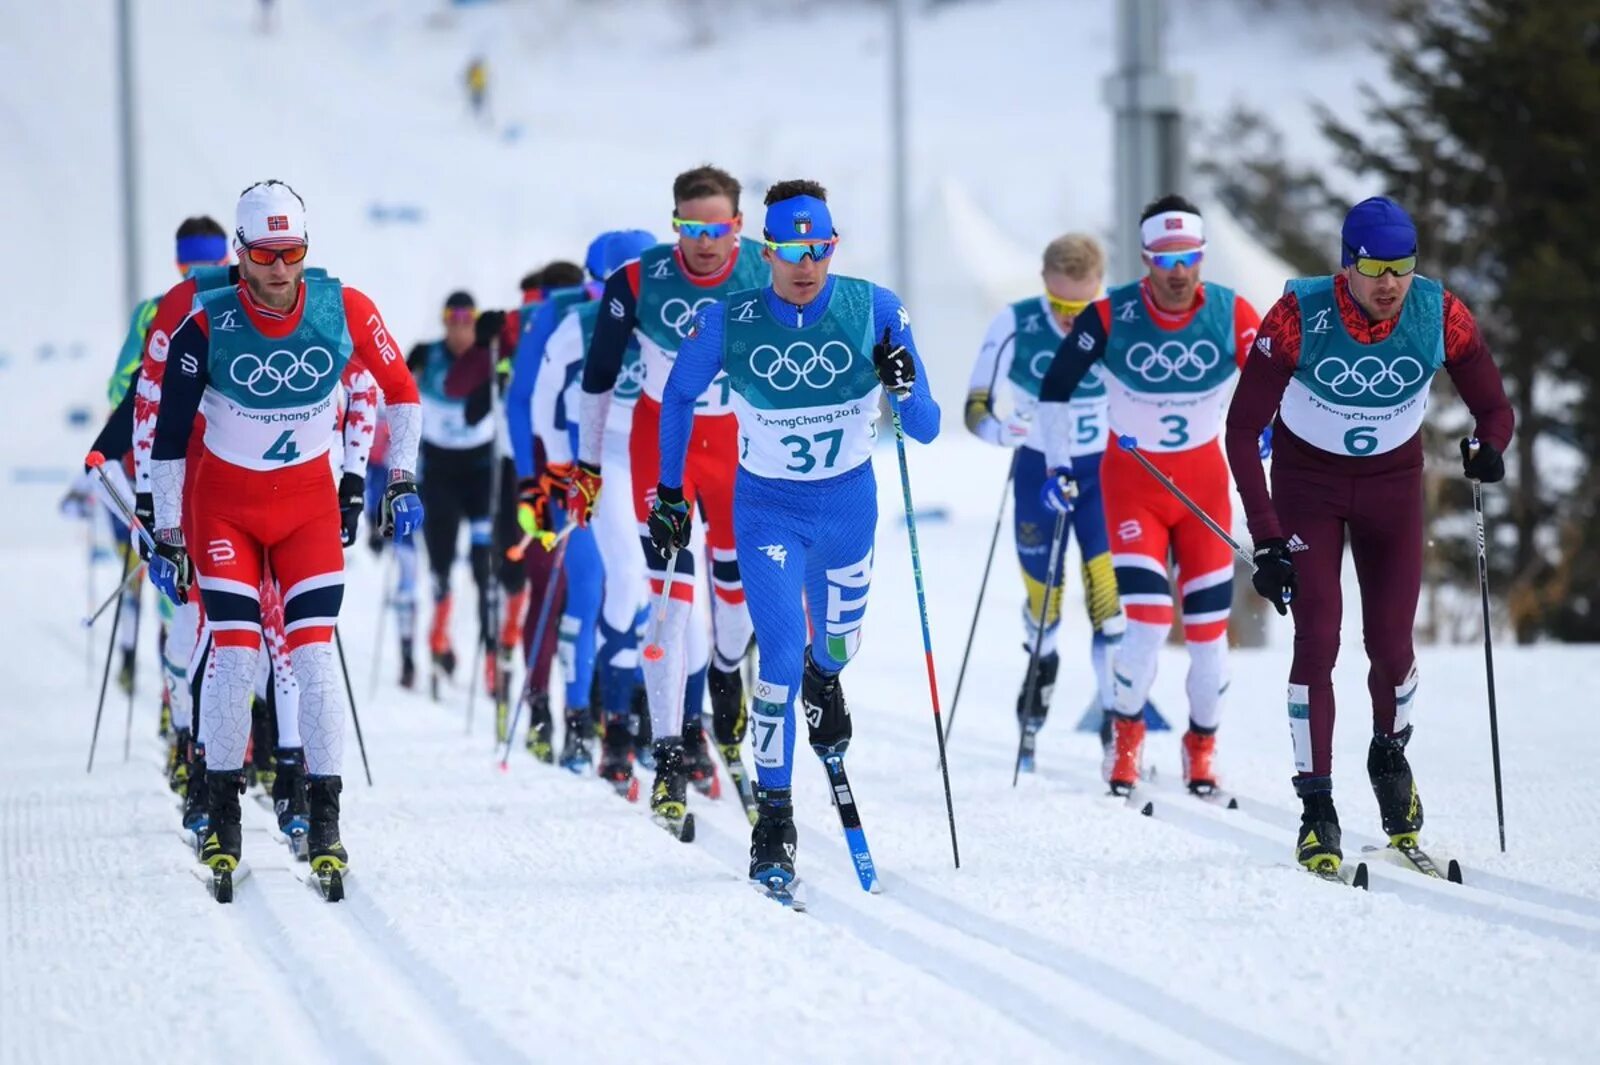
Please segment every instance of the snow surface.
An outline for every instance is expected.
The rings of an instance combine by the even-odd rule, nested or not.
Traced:
[[[394,689],[395,653],[384,646],[370,695],[381,563],[353,550],[343,628],[376,786],[362,784],[353,735],[348,743],[345,837],[355,866],[346,903],[329,907],[292,877],[263,810],[246,804],[248,879],[232,907],[217,907],[193,878],[161,778],[149,624],[127,762],[121,698],[109,698],[93,775],[83,773],[107,621],[85,646],[80,604],[110,589],[110,565],[86,573],[81,528],[56,517],[53,504],[94,430],[67,424],[69,406],[94,407],[120,331],[106,5],[8,4],[0,48],[0,192],[15,253],[0,258],[6,310],[0,371],[0,475],[11,504],[0,528],[0,601],[11,618],[0,722],[0,1062],[168,1061],[195,1050],[219,1060],[398,1061],[746,1060],[755,1055],[822,1061],[1577,1061],[1592,1057],[1592,1005],[1600,999],[1600,886],[1591,841],[1600,830],[1599,741],[1590,712],[1600,661],[1591,649],[1497,648],[1509,854],[1497,851],[1480,650],[1423,650],[1414,760],[1433,842],[1465,862],[1469,887],[1451,887],[1376,865],[1370,895],[1318,883],[1290,868],[1296,807],[1284,708],[1288,627],[1274,622],[1274,647],[1236,654],[1220,764],[1246,806],[1230,814],[1171,793],[1180,768],[1174,734],[1151,738],[1158,816],[1148,820],[1100,798],[1097,743],[1069,729],[1088,697],[1087,628],[1076,591],[1067,612],[1062,679],[1035,775],[1011,789],[1022,589],[1002,543],[950,747],[963,868],[952,869],[893,449],[877,454],[882,519],[866,644],[844,679],[856,722],[850,771],[886,891],[862,894],[829,809],[822,771],[799,756],[800,870],[813,889],[809,914],[788,914],[744,886],[748,829],[733,800],[693,801],[702,838],[680,846],[598,783],[514,757],[509,774],[495,771],[485,704],[468,734],[462,690],[438,704]],[[479,9],[441,20],[422,2],[283,3],[281,34],[253,35],[253,5],[140,4],[147,285],[165,278],[171,225],[195,209],[221,215],[248,180],[285,176],[308,194],[319,259],[373,294],[401,337],[424,335],[440,292],[463,282],[508,300],[517,274],[609,225],[660,225],[663,185],[698,158],[727,159],[752,181],[814,171],[850,206],[842,269],[873,274],[883,266],[882,27],[875,10],[825,7],[839,62],[805,102],[835,119],[826,137],[774,124],[763,108],[773,39],[807,32],[807,23],[737,16],[698,51],[663,3],[609,4],[587,25],[531,23],[560,2]],[[942,235],[921,245],[912,306],[947,408],[947,436],[911,456],[941,691],[950,701],[1007,459],[960,433],[955,398],[1002,281],[989,269],[1068,225],[1103,228],[1109,163],[1097,93],[1110,33],[1109,4],[1012,0],[939,9],[914,28],[919,208],[979,250],[954,270]],[[1253,27],[1229,5],[1175,5],[1205,107],[1252,90],[1290,114],[1318,84],[1335,93],[1373,63],[1322,25]],[[1367,732],[1358,618],[1345,617],[1336,791],[1351,853],[1380,834],[1362,768]],[[487,47],[501,81],[497,138],[464,126],[455,80],[472,46]],[[1165,656],[1154,699],[1181,720],[1183,657]],[[681,104],[708,71],[740,88],[716,108]],[[372,222],[371,204],[420,207],[418,224]],[[470,646],[471,610],[457,610],[457,646]]]

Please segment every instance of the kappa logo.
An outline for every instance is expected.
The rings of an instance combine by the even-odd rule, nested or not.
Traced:
[[[207,547],[207,553],[214,565],[222,565],[233,561],[236,557],[236,551],[230,540],[225,538],[211,540]]]
[[[626,310],[620,299],[612,298],[608,304],[608,313],[614,318],[620,320],[624,319],[626,315]]]
[[[170,338],[164,330],[156,329],[151,333],[149,347],[150,354],[153,361],[157,363],[163,363],[167,360],[170,348]]]
[[[1331,329],[1330,317],[1332,308],[1323,308],[1312,314],[1307,327],[1307,331],[1314,334],[1328,333]]]
[[[787,547],[780,544],[769,544],[757,548],[780,566],[780,570],[786,567]]]
[[[1310,550],[1309,546],[1298,534],[1294,534],[1290,538],[1287,544],[1288,550],[1293,554]]]
[[[671,277],[672,265],[672,260],[669,258],[663,258],[654,265],[648,275],[649,279],[663,280]]]
[[[736,305],[733,320],[742,323],[752,322],[756,320],[756,300],[752,299]]]
[[[1262,335],[1257,338],[1255,346],[1264,355],[1270,359],[1272,353],[1271,337]]]
[[[223,309],[211,323],[213,328],[218,331],[227,332],[235,331],[242,328],[236,319],[236,313],[233,308]]]
[[[902,304],[897,311],[897,315],[901,330],[910,328],[910,317],[906,308]]]

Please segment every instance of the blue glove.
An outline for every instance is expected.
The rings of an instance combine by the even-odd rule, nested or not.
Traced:
[[[380,507],[380,531],[387,537],[393,539],[406,537],[420,529],[423,523],[424,511],[415,482],[408,479],[398,479],[390,482],[386,488]]]
[[[1041,487],[1040,494],[1041,502],[1049,509],[1060,514],[1072,514],[1078,494],[1078,485],[1069,467],[1057,467],[1048,474]]]
[[[155,542],[155,552],[149,560],[148,571],[151,582],[175,605],[187,604],[194,577],[192,564],[186,551],[181,532],[176,529],[159,530],[153,538]]]
[[[1259,456],[1264,461],[1270,458],[1272,453],[1272,448],[1273,430],[1270,425],[1263,429],[1258,440]]]

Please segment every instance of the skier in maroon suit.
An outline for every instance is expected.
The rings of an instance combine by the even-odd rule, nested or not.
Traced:
[[[1339,824],[1331,796],[1331,745],[1335,712],[1331,675],[1338,650],[1342,605],[1340,574],[1347,535],[1360,588],[1374,726],[1367,767],[1387,834],[1398,848],[1415,847],[1424,814],[1404,749],[1412,734],[1417,680],[1412,633],[1421,580],[1424,531],[1421,429],[1432,376],[1443,367],[1475,419],[1474,439],[1460,442],[1465,476],[1481,482],[1500,481],[1514,420],[1498,371],[1468,307],[1438,282],[1416,274],[1417,240],[1414,223],[1395,202],[1379,196],[1355,205],[1343,223],[1342,271],[1336,276],[1293,280],[1263,321],[1227,417],[1226,449],[1255,545],[1255,589],[1282,612],[1292,610],[1296,632],[1287,699],[1296,764],[1295,786],[1304,806],[1297,859],[1313,871],[1336,874],[1342,859]],[[1272,423],[1274,456],[1270,495],[1258,448],[1258,435]]]

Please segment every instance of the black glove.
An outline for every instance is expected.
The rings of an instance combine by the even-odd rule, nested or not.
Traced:
[[[153,498],[153,494],[149,492],[137,492],[135,497],[134,514],[147,533],[153,533],[155,525]],[[149,561],[150,551],[144,538],[135,535],[134,539],[138,547],[140,558],[145,561]]]
[[[1484,483],[1495,483],[1504,479],[1505,467],[1503,456],[1493,445],[1486,442],[1463,439],[1460,443],[1464,473],[1467,478]]]
[[[1280,616],[1288,614],[1288,605],[1297,595],[1298,583],[1287,541],[1281,537],[1263,539],[1257,542],[1253,556],[1255,568],[1252,578],[1252,584],[1257,593],[1272,603]]]
[[[356,542],[359,522],[365,503],[365,485],[363,477],[354,473],[346,472],[342,476],[338,489],[339,508],[341,513],[342,539],[343,546],[350,547]]]
[[[475,322],[475,341],[478,346],[488,348],[501,336],[507,316],[505,311],[491,310],[480,312]]]
[[[681,489],[658,485],[656,499],[648,518],[648,532],[657,551],[664,558],[669,558],[674,550],[679,550],[688,546],[691,531],[690,512]]]
[[[873,361],[878,376],[885,389],[897,397],[903,397],[909,394],[916,377],[915,363],[909,351],[903,345],[891,344],[891,330],[885,326],[882,338],[873,348]]]

